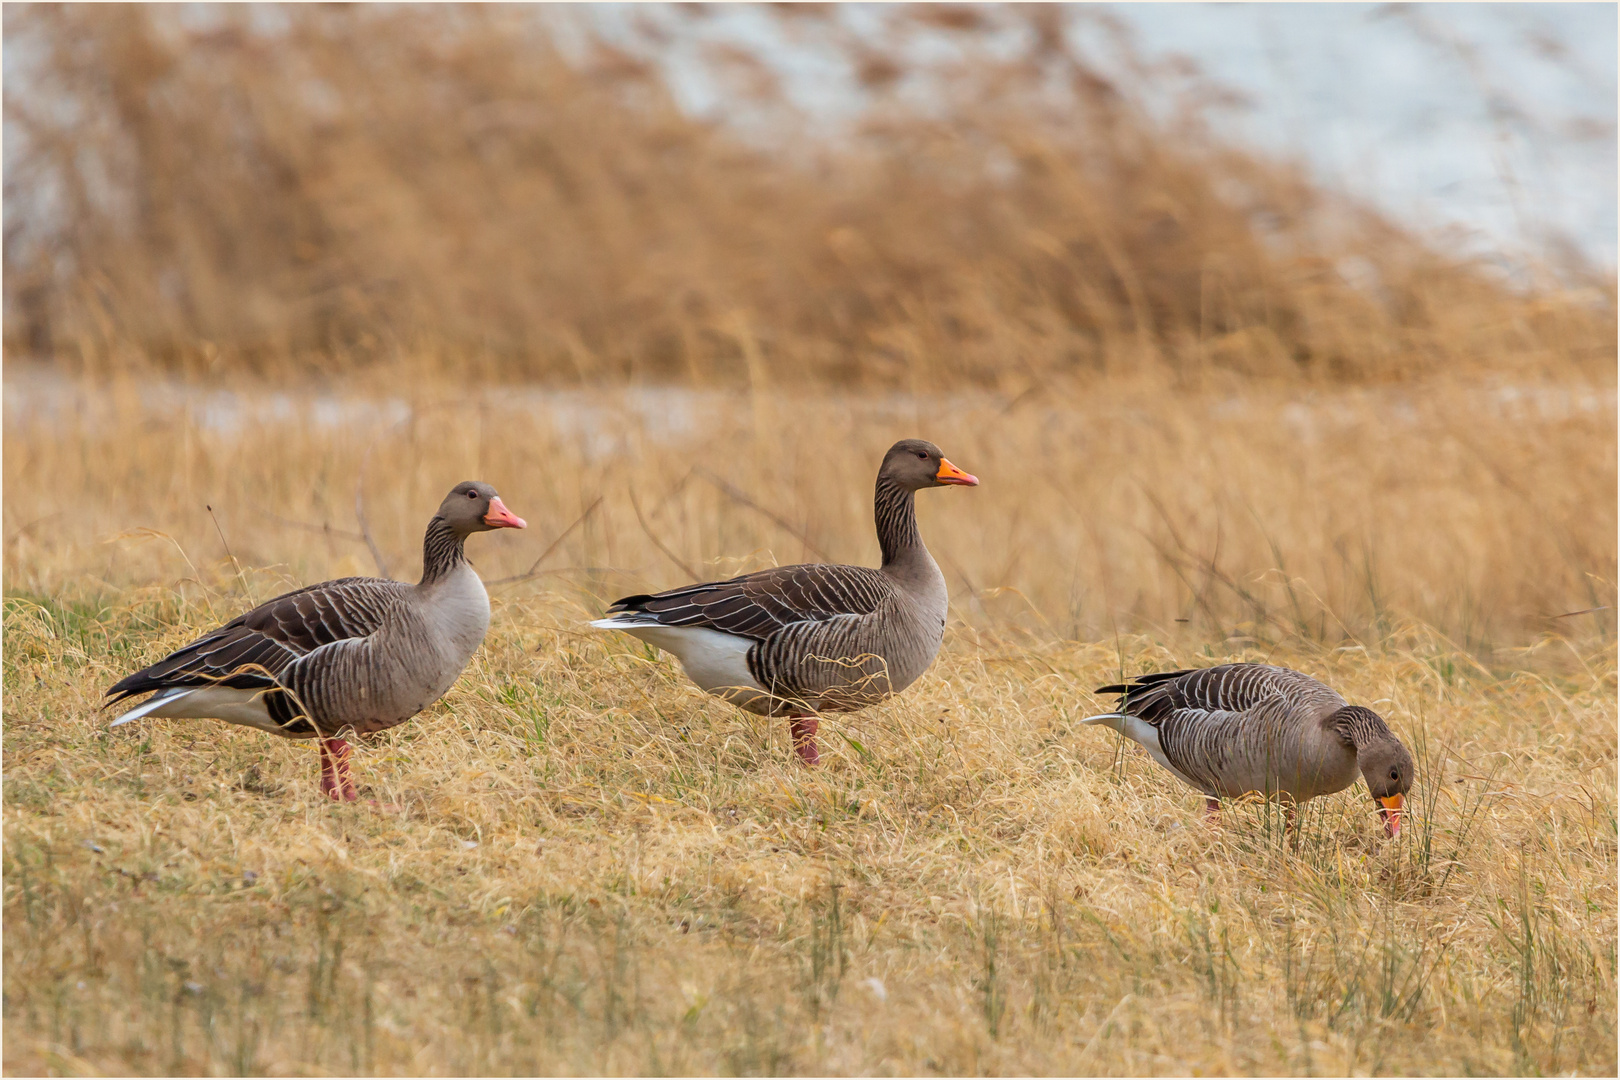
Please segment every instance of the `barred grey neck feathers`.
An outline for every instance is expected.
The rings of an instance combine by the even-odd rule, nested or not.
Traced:
[[[925,549],[917,527],[915,513],[915,493],[910,489],[880,475],[876,485],[874,508],[876,530],[882,553],[882,564],[885,568],[907,560],[918,549]]]
[[[1359,749],[1369,743],[1388,740],[1395,737],[1386,722],[1376,712],[1359,706],[1346,706],[1333,716],[1335,729],[1347,743]]]
[[[423,570],[421,584],[426,585],[440,580],[466,561],[464,552],[465,536],[458,533],[441,517],[435,516],[430,522],[424,537]]]

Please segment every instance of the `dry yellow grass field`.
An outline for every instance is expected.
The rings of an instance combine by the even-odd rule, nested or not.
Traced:
[[[896,90],[914,76],[808,7],[772,15],[845,50],[872,99],[866,123],[841,148],[760,146],[684,116],[647,62],[597,40],[569,51],[513,8],[236,10],[6,6],[35,94],[8,92],[4,411],[4,1068],[7,1074],[1099,1073],[1614,1073],[1616,1069],[1616,424],[1613,278],[1578,266],[1539,266],[1514,288],[1279,168],[1212,142],[1194,116],[1159,122],[1069,54],[1051,14],[1020,9],[906,8],[898,31],[960,47],[921,113]],[[98,700],[114,680],[286,588],[355,572],[415,576],[426,519],[452,484],[488,480],[531,526],[470,541],[495,609],[487,642],[444,700],[357,751],[358,805],[322,802],[313,748],[207,722],[147,721],[108,732]],[[953,594],[945,647],[929,674],[891,703],[823,721],[824,768],[793,765],[785,724],[749,716],[692,690],[671,658],[584,624],[622,594],[808,559],[876,563],[870,494],[880,454],[902,436],[932,438],[983,486],[922,494],[918,517]],[[1386,716],[1419,761],[1408,827],[1385,842],[1362,785],[1308,805],[1292,842],[1272,807],[1239,805],[1208,830],[1200,799],[1110,731],[1078,725],[1120,675],[1234,659],[1297,666]],[[798,122],[747,56],[727,55],[767,129]]]
[[[1611,558],[1614,408],[1601,387],[1539,388],[1539,397],[1435,386],[1379,394],[1206,396],[1115,384],[1064,403],[961,398],[868,403],[647,393],[522,397],[420,387],[420,399],[346,396],[267,404],[210,390],[142,408],[135,393],[98,396],[10,371],[11,400],[58,403],[6,423],[6,1064],[18,1072],[1611,1072],[1615,1066],[1615,674],[1611,612],[1551,618],[1605,601],[1613,581],[1582,579]],[[361,793],[401,810],[322,805],[311,748],[205,722],[156,722],[108,733],[96,699],[114,679],[289,584],[373,569],[352,510],[366,448],[364,516],[394,574],[415,574],[413,546],[442,489],[467,475],[491,479],[532,527],[470,545],[486,580],[540,574],[493,588],[496,619],[485,647],[445,701],[360,752]],[[985,483],[920,498],[923,530],[951,579],[954,616],[942,657],[920,684],[888,705],[828,723],[826,768],[793,767],[784,725],[749,717],[690,689],[672,660],[582,625],[613,595],[810,555],[871,562],[870,473],[891,437],[930,434]],[[1264,659],[1309,670],[1387,715],[1421,761],[1410,828],[1384,844],[1361,786],[1310,806],[1297,850],[1258,806],[1207,832],[1199,799],[1110,732],[1075,724],[1099,703],[1088,690],[1120,674],[1231,658]]]

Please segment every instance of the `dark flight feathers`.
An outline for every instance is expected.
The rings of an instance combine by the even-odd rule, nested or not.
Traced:
[[[1242,712],[1285,690],[1279,669],[1252,664],[1227,664],[1203,669],[1190,669],[1141,675],[1128,682],[1101,687],[1096,693],[1121,695],[1118,710],[1157,725],[1179,710]]]
[[[704,627],[761,641],[787,625],[842,616],[870,614],[895,591],[893,583],[879,570],[845,565],[806,564],[769,569],[723,581],[690,585],[656,594],[640,594],[619,599],[609,609],[609,614],[640,614],[662,625]]]

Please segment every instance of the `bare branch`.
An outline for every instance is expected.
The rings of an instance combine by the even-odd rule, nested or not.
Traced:
[[[811,541],[805,533],[782,517],[760,505],[744,493],[706,468],[698,467],[694,470],[732,499],[752,509],[773,522],[803,543],[806,549],[824,562],[833,562],[832,558]]]
[[[215,514],[212,509],[211,504],[205,504],[205,508],[216,527],[216,531],[228,556],[233,564],[250,602],[256,603],[251,587],[239,562],[230,548]]]
[[[676,555],[656,536],[647,523],[633,489],[629,488],[629,493],[631,502],[639,523],[648,537],[658,549],[685,573],[689,580],[696,581],[699,576],[691,567]]]
[[[490,586],[514,583],[530,579],[539,575],[539,567],[561,544],[564,540],[585,522],[599,507],[603,501],[604,496],[598,496],[596,500],[545,549],[525,573],[487,582],[485,586]]]
[[[392,577],[386,562],[373,538],[364,510],[363,497],[363,485],[366,468],[372,451],[377,443],[375,437],[365,451],[357,476],[355,495],[355,513],[361,532],[361,536],[370,551],[381,577],[392,581]]]
[[[366,538],[362,533],[335,528],[328,523],[324,523],[319,525],[288,519],[266,511],[259,511],[260,515],[285,526],[322,534],[329,537],[334,537],[361,542],[365,542]]]

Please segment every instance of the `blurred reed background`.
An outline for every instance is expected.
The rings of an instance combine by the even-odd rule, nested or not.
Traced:
[[[1142,105],[1144,87],[1188,72],[1136,58],[1113,26],[1130,84],[1100,76],[1069,47],[1063,10],[916,6],[892,12],[878,40],[816,7],[775,8],[768,16],[843,59],[864,94],[858,119],[834,139],[786,98],[768,57],[714,44],[697,54],[730,97],[731,124],[694,119],[678,107],[656,55],[670,19],[594,20],[579,9],[19,7],[9,9],[5,266],[7,567],[11,581],[46,590],[88,571],[123,584],[172,574],[177,564],[108,553],[97,541],[137,526],[171,533],[197,561],[220,556],[210,504],[239,556],[258,565],[297,561],[299,578],[371,565],[270,519],[352,533],[360,459],[370,446],[370,524],[404,576],[424,508],[463,473],[488,476],[539,526],[511,550],[518,566],[601,496],[603,507],[553,555],[561,564],[619,571],[602,592],[765,559],[872,558],[864,507],[875,457],[895,436],[928,435],[987,479],[984,490],[925,510],[968,619],[997,612],[1071,636],[1103,637],[1123,626],[1360,635],[1410,616],[1479,643],[1532,641],[1568,613],[1606,605],[1614,584],[1614,277],[1566,252],[1512,286],[1490,267],[1432,248],[1369,208],[1213,137],[1194,94],[1168,119]],[[933,43],[940,58],[910,71],[898,61]],[[649,543],[648,530],[668,535],[681,567]],[[57,518],[64,490],[86,496]],[[653,509],[642,528],[630,489]]]

